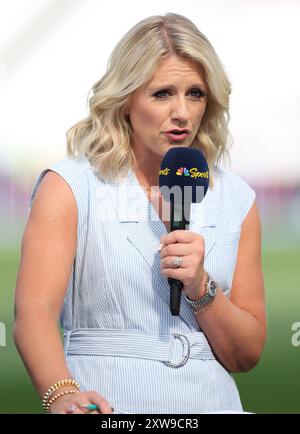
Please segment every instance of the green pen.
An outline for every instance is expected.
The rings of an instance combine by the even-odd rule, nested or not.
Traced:
[[[86,409],[89,410],[99,410],[99,407],[97,405],[93,404],[83,404],[85,405],[81,405],[81,407]]]
[[[84,404],[82,405],[81,406],[81,407],[86,409],[89,410],[99,410],[99,407],[97,405],[93,404]],[[113,412],[114,410],[113,406],[112,408],[111,406],[112,410]]]

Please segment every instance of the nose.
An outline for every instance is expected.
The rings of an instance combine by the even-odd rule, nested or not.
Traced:
[[[173,100],[172,111],[171,116],[172,120],[178,122],[183,125],[187,124],[189,119],[189,113],[188,102],[187,102],[185,97],[181,97],[179,96]]]

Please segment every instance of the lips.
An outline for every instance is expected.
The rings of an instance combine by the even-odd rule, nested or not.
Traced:
[[[164,133],[170,141],[176,142],[185,140],[189,135],[190,133],[191,132],[187,129],[174,129],[164,132]]]
[[[191,132],[187,129],[174,129],[164,132],[167,134],[174,134],[178,135],[183,134],[188,134]]]

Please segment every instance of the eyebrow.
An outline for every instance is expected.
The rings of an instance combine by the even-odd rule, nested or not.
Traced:
[[[160,88],[161,89],[175,89],[176,87],[176,86],[169,84],[159,84],[161,83],[154,84],[156,83],[149,85],[148,90],[149,90],[153,91]],[[187,87],[190,89],[193,88],[198,87],[202,90],[206,92],[208,92],[204,83],[194,83]]]

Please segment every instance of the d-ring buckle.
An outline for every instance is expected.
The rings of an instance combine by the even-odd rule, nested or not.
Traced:
[[[181,342],[183,347],[183,356],[180,362],[177,364],[168,361],[164,361],[163,363],[171,367],[177,368],[181,367],[185,365],[189,357],[190,353],[190,343],[188,339],[185,335],[181,334],[173,333],[174,338],[178,338]],[[186,341],[187,345],[187,354],[184,354],[185,343]]]

